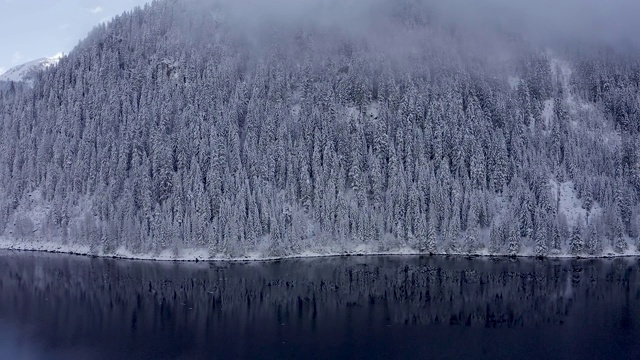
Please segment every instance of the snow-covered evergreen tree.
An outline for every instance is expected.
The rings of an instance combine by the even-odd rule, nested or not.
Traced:
[[[581,219],[578,220],[572,231],[570,241],[570,247],[572,255],[579,255],[583,252],[584,244],[582,230]]]
[[[601,250],[601,246],[597,229],[597,227],[593,223],[588,226],[587,231],[586,251],[591,255],[599,254]]]

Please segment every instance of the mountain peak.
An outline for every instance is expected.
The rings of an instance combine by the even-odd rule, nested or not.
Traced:
[[[35,60],[16,66],[8,70],[4,73],[0,75],[0,81],[17,82],[32,82],[35,75],[40,71],[56,65],[64,55],[63,53],[57,53],[56,55]]]

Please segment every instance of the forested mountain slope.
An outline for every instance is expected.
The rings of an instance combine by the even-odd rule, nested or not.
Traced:
[[[32,88],[10,83],[0,93],[0,230],[3,247],[69,249],[92,254],[183,258],[186,251],[199,250],[214,258],[257,258],[320,254],[398,252],[535,255],[576,255],[629,254],[638,251],[640,235],[640,57],[603,43],[543,43],[498,26],[466,25],[452,21],[430,0],[315,2],[318,7],[286,13],[251,1],[158,1],[101,25],[55,66],[39,74]]]

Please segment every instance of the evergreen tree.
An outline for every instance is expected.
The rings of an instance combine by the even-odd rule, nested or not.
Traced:
[[[509,256],[513,256],[517,255],[520,249],[521,243],[521,239],[517,227],[513,226],[508,227],[507,249]]]
[[[588,226],[587,233],[586,250],[590,255],[594,255],[599,254],[601,250],[600,242],[599,237],[596,226],[592,223]]]
[[[613,240],[614,250],[618,253],[623,253],[628,249],[628,244],[625,237],[624,230],[624,226],[620,217],[616,216],[615,221],[613,232]]]
[[[536,256],[544,256],[548,255],[548,232],[547,230],[549,226],[547,218],[541,210],[537,209],[535,216],[535,229],[534,233],[535,247],[534,253],[535,251]]]
[[[578,219],[572,231],[570,241],[570,245],[571,253],[575,255],[579,255],[582,253],[584,246],[584,242],[582,236],[582,226],[581,224],[582,220]]]

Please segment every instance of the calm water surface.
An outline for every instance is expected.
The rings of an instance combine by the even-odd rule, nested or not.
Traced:
[[[640,359],[640,259],[555,261],[494,259],[387,257],[293,260],[254,264],[183,264],[142,262],[0,251],[0,359],[277,359],[300,358],[337,359],[402,359],[425,358],[460,359]]]

